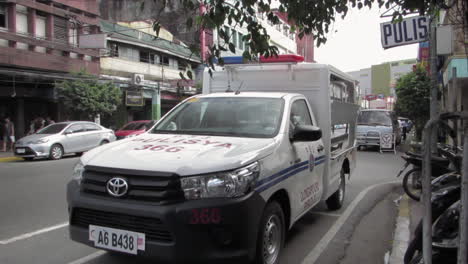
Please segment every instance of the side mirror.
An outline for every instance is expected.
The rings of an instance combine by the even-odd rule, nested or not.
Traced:
[[[316,141],[322,138],[322,132],[320,128],[315,126],[303,125],[301,126],[297,126],[293,132],[292,136],[291,141]]]

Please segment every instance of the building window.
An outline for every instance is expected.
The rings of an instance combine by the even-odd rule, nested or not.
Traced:
[[[164,55],[161,55],[161,60],[160,64],[167,66],[169,66],[170,61],[168,56]]]
[[[237,39],[237,32],[234,30],[232,30],[232,42],[236,48],[238,46]]]
[[[117,43],[110,43],[110,56],[113,57],[119,57],[119,45],[118,47]]]
[[[150,62],[150,59],[149,52],[143,51],[140,50],[139,55],[140,53],[140,62],[142,62],[146,63]]]
[[[279,24],[276,24],[276,28],[280,33],[281,31],[281,23],[277,23]]]
[[[178,70],[185,71],[187,66],[186,62],[182,61],[178,61]]]
[[[150,53],[150,64],[158,64],[160,63],[160,59],[159,55],[152,53]]]
[[[224,26],[224,31],[225,35],[229,38],[227,39],[230,39],[230,28],[228,26]]]
[[[287,37],[289,36],[289,27],[286,25],[284,25],[283,28],[283,35]]]
[[[238,33],[238,45],[239,49],[243,50],[244,49],[243,45],[243,41],[242,39],[243,35],[239,32]]]
[[[27,8],[23,6],[17,5],[16,16],[16,31],[19,33],[27,33],[28,31],[28,23]]]
[[[78,29],[76,28],[77,26],[76,24],[72,23],[69,28],[68,32],[69,44],[73,46],[78,46]]]
[[[7,10],[6,5],[2,4],[0,4],[0,27],[3,28],[7,28]]]

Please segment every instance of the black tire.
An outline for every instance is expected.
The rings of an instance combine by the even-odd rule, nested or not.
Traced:
[[[345,174],[343,167],[340,173],[340,185],[339,189],[326,200],[326,203],[329,210],[337,210],[341,208],[343,204],[345,195],[345,194],[346,189]]]
[[[58,160],[62,158],[64,153],[63,151],[63,147],[59,144],[55,144],[51,146],[49,155],[49,159],[54,160]]]
[[[422,192],[421,177],[422,172],[420,168],[415,168],[410,170],[404,175],[402,184],[405,192],[410,198],[416,201],[420,201],[421,196]]]
[[[26,161],[31,161],[35,158],[33,157],[23,157],[23,160]]]
[[[279,262],[281,252],[284,244],[285,236],[285,222],[284,215],[281,205],[276,201],[272,201],[266,206],[261,219],[257,242],[257,250],[255,264],[278,264]]]

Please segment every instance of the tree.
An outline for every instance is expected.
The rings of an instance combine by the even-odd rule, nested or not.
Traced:
[[[409,118],[414,124],[417,140],[421,140],[424,126],[429,119],[430,115],[430,90],[431,84],[430,79],[425,69],[418,65],[414,71],[407,74],[398,79],[395,87],[397,99],[395,106],[395,111],[397,115]]]
[[[122,94],[121,89],[109,82],[101,82],[94,76],[81,72],[76,74],[75,73],[73,79],[63,81],[55,84],[58,99],[63,105],[67,113],[71,114],[80,119],[92,119],[99,114],[104,115],[109,115],[113,113],[122,102]]]

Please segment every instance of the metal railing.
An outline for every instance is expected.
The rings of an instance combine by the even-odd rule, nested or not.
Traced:
[[[441,114],[435,118],[428,121],[425,126],[423,134],[423,175],[422,186],[423,190],[422,201],[424,210],[423,213],[423,258],[425,264],[432,264],[432,218],[431,195],[431,177],[432,173],[431,168],[432,142],[431,137],[437,130],[437,125],[442,121],[450,119],[462,120],[467,122],[464,122],[463,139],[463,153],[461,181],[461,205],[459,223],[459,235],[458,264],[464,264],[468,263],[467,249],[468,229],[468,159],[464,159],[468,156],[468,110],[461,112],[451,112]]]

